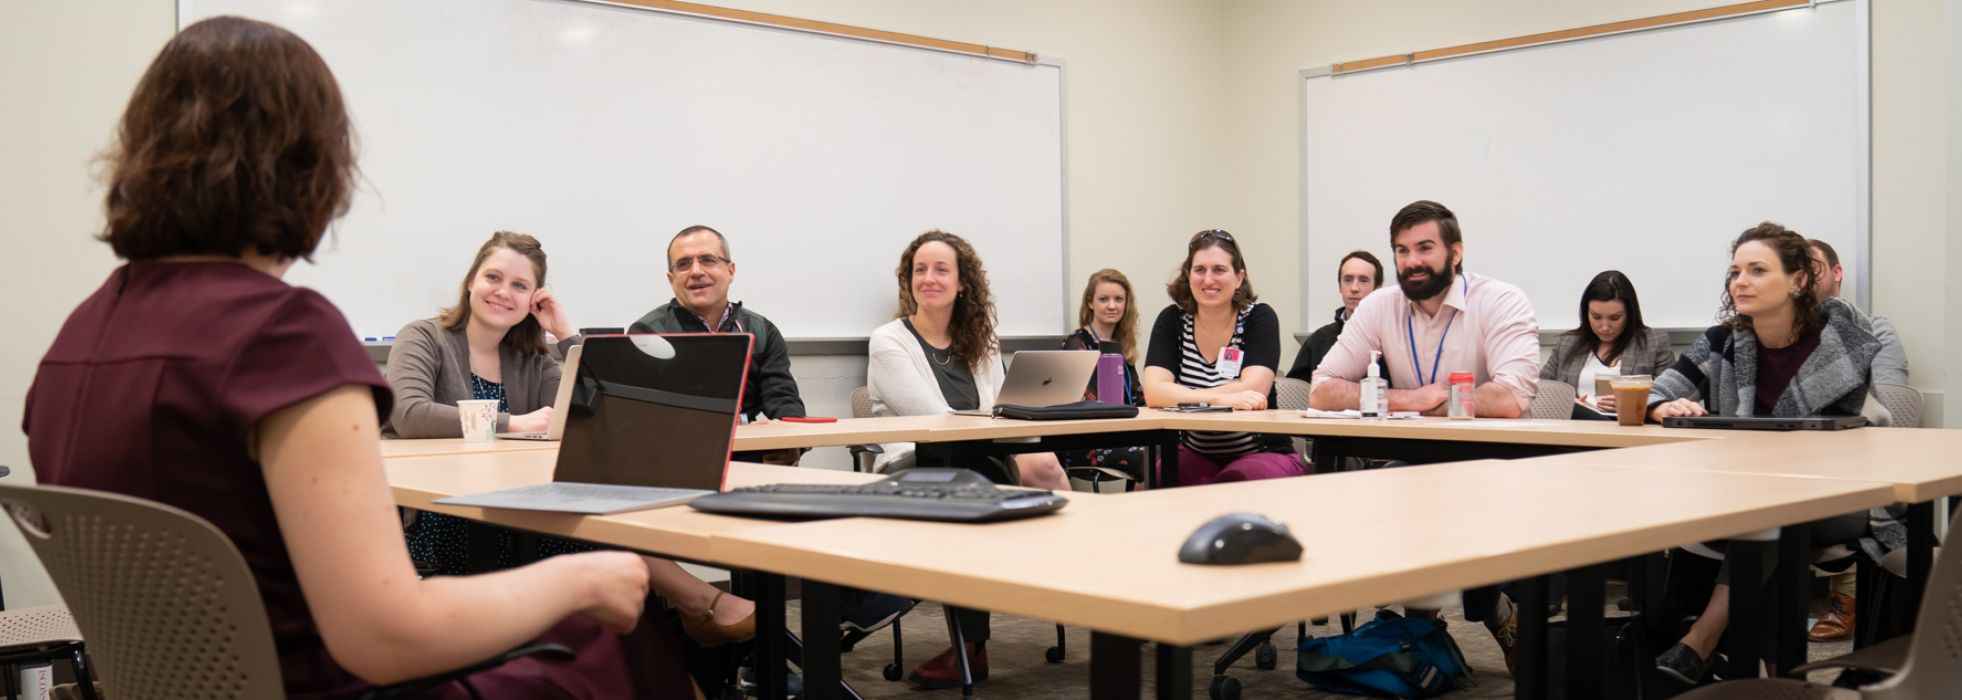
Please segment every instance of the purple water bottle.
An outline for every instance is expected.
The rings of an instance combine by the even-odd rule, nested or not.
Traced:
[[[1125,389],[1126,381],[1125,363],[1120,343],[1112,341],[1102,341],[1100,345],[1101,351],[1097,366],[1097,397],[1100,402],[1122,405],[1129,404]]]

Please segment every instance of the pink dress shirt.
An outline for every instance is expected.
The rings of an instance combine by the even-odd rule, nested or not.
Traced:
[[[1516,286],[1488,277],[1464,273],[1457,276],[1436,316],[1428,316],[1409,301],[1398,285],[1386,285],[1364,299],[1312,376],[1316,384],[1332,377],[1356,382],[1364,377],[1372,350],[1382,350],[1393,389],[1412,389],[1447,381],[1451,371],[1472,371],[1478,384],[1497,382],[1512,392],[1524,412],[1536,395],[1539,370],[1539,327],[1528,297]]]

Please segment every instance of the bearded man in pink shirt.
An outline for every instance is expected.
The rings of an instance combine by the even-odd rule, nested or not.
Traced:
[[[1525,414],[1538,389],[1539,327],[1528,297],[1515,285],[1463,271],[1464,245],[1456,216],[1442,204],[1422,199],[1401,209],[1389,225],[1398,285],[1385,287],[1364,298],[1313,376],[1310,406],[1324,410],[1358,409],[1360,388],[1372,351],[1381,351],[1389,373],[1389,409],[1444,415],[1449,392],[1448,381],[1451,372],[1473,372],[1478,417],[1515,418]],[[1517,608],[1495,586],[1464,591],[1465,619],[1484,622],[1501,647],[1509,672],[1512,668],[1517,629]],[[1408,609],[1412,614],[1435,618],[1437,612]]]

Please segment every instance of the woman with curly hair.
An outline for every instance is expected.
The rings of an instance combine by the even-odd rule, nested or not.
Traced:
[[[1655,422],[1671,416],[1705,415],[1794,417],[1859,415],[1868,394],[1872,362],[1881,347],[1865,317],[1837,298],[1820,300],[1809,243],[1803,236],[1768,221],[1744,232],[1733,242],[1733,260],[1727,274],[1719,325],[1711,327],[1655,381],[1646,407],[1628,406],[1620,410],[1645,410]],[[1728,621],[1729,567],[1727,561],[1705,610],[1688,633],[1656,659],[1657,669],[1688,684],[1700,683]],[[1804,528],[1814,549],[1852,541],[1877,559],[1883,550],[1905,544],[1905,531],[1893,511],[1876,509],[1813,521]]]
[[[870,338],[867,383],[876,416],[944,415],[952,411],[991,408],[1006,376],[995,333],[996,313],[982,261],[968,242],[955,234],[933,229],[916,237],[904,250],[897,270],[899,317],[873,331]],[[1053,490],[1069,490],[1068,482],[1054,453],[1020,454],[966,465],[999,482]],[[963,631],[973,680],[983,680],[987,673],[988,614],[981,611],[953,611]],[[914,668],[908,678],[928,688],[957,687],[960,683],[953,647]],[[913,443],[887,444],[876,466],[887,472],[914,466]]]

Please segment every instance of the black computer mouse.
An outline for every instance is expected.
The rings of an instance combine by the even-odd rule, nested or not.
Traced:
[[[1235,565],[1299,560],[1304,550],[1284,524],[1264,516],[1250,513],[1229,513],[1208,521],[1195,530],[1180,548],[1179,561],[1186,563],[1208,565]]]

